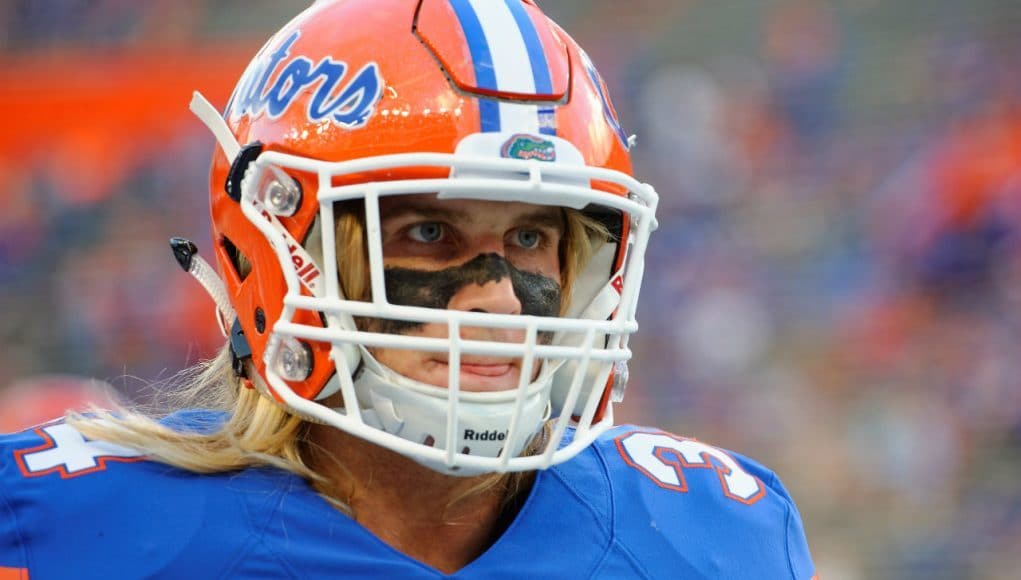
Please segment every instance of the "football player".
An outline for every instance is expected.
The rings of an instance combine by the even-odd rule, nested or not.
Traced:
[[[250,63],[221,115],[198,94],[191,107],[217,141],[210,181],[215,271],[186,239],[171,241],[178,261],[212,293],[227,340],[222,355],[193,372],[180,394],[188,406],[157,419],[129,410],[70,417],[3,440],[0,578],[196,578],[718,578],[809,579],[814,573],[798,511],[774,473],[739,455],[652,428],[613,425],[612,406],[624,392],[646,243],[655,226],[656,192],[632,177],[629,138],[619,124],[604,83],[584,51],[530,0],[320,0],[275,34]]]

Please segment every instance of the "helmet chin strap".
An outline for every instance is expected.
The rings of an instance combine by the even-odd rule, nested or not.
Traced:
[[[197,246],[189,240],[175,236],[170,241],[171,248],[178,263],[185,271],[193,276],[213,299],[217,309],[217,318],[221,331],[225,337],[229,336],[232,327],[236,319],[236,314],[227,296],[227,292],[224,284],[215,271],[198,253]]]
[[[241,147],[221,115],[205,97],[199,91],[194,91],[188,108],[194,113],[213,134],[229,163],[233,163],[241,149]]]
[[[214,269],[199,255],[196,245],[189,240],[175,237],[170,240],[170,245],[176,259],[181,267],[195,278],[211,297],[216,305],[218,322],[223,336],[229,336],[237,316],[235,311],[228,298],[225,285]],[[233,160],[240,151],[240,147],[222,118],[212,105],[200,93],[195,91],[189,108],[213,133],[229,160]]]

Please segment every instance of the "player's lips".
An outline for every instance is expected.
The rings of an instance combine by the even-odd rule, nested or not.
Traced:
[[[460,372],[464,386],[488,388],[510,388],[517,384],[518,365],[514,362],[506,359],[473,359],[462,358],[460,365]],[[449,361],[437,359],[436,363],[443,367],[445,371],[449,369]]]
[[[483,376],[492,377],[501,376],[506,374],[512,369],[512,365],[508,364],[472,364],[462,363],[461,368],[462,372],[467,372]]]

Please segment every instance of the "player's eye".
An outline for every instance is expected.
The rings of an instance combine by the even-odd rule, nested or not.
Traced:
[[[412,240],[423,243],[432,243],[441,240],[444,236],[445,230],[443,224],[436,222],[422,222],[410,226],[407,231],[408,235]]]
[[[514,231],[514,240],[515,244],[524,249],[533,249],[539,247],[542,241],[542,235],[538,230],[521,228]]]

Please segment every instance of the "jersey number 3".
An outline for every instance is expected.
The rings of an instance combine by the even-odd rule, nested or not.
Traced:
[[[731,456],[719,449],[701,442],[664,433],[632,432],[616,438],[616,445],[625,462],[637,469],[661,487],[680,492],[688,492],[688,487],[683,470],[693,468],[714,469],[718,475],[725,496],[745,504],[753,504],[764,496],[766,490],[760,480],[746,472]]]

